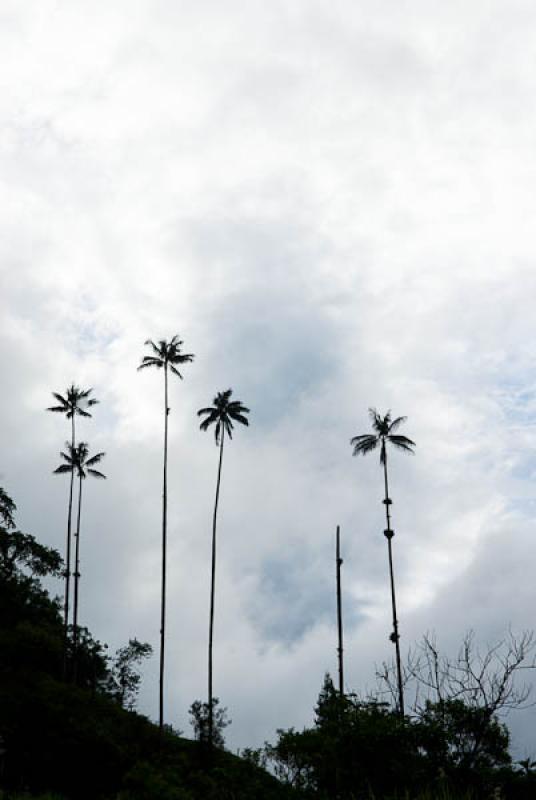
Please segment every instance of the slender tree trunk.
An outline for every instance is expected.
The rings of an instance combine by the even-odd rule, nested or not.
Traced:
[[[216,558],[216,535],[217,513],[219,498],[225,429],[222,423],[222,433],[221,437],[214,510],[213,517],[212,546],[211,575],[211,585],[210,608],[209,631],[208,664],[208,701],[209,707],[208,711],[209,715],[208,720],[208,739],[209,747],[212,747],[213,741],[213,638],[215,594]]]
[[[75,549],[74,593],[73,622],[73,682],[77,683],[78,649],[78,619],[79,597],[80,561],[79,555],[80,537],[81,508],[82,504],[82,477],[80,474],[79,479],[79,493],[78,502],[77,525],[75,536],[76,540]]]
[[[67,673],[68,630],[69,622],[70,579],[71,573],[71,543],[73,491],[74,477],[74,467],[71,472],[69,495],[67,529],[65,579],[64,614],[64,631],[63,654],[63,678],[66,679]],[[75,446],[75,414],[73,409],[72,422],[72,435],[71,444],[73,453]]]
[[[163,477],[163,491],[162,498],[163,502],[162,521],[162,583],[161,606],[160,647],[159,690],[159,727],[160,735],[162,734],[164,721],[164,672],[165,638],[166,594],[166,569],[167,547],[167,459],[168,437],[168,417],[169,413],[168,400],[168,366],[166,362],[164,367],[165,387],[164,395],[165,405],[164,432],[164,454]]]
[[[399,703],[398,702],[400,717],[404,717],[404,708],[403,687],[400,650],[398,624],[396,605],[395,587],[392,552],[392,540],[395,531],[391,529],[391,522],[390,505],[393,503],[389,497],[387,467],[387,457],[384,443],[382,442],[383,455],[385,498],[383,502],[386,510],[386,528],[383,534],[387,537],[391,593],[393,625],[393,631],[390,638],[395,645],[397,676]]]
[[[341,568],[343,561],[340,555],[340,527],[337,525],[336,536],[336,563],[337,585],[337,611],[338,633],[338,649],[339,691],[341,698],[344,694],[343,652],[343,636],[342,613],[341,580]]]

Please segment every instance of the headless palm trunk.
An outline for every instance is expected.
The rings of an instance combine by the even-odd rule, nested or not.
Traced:
[[[343,636],[342,613],[341,578],[341,568],[343,561],[340,556],[340,527],[337,525],[336,538],[336,564],[337,586],[337,612],[338,634],[338,648],[339,688],[339,692],[342,698],[344,692],[343,654]]]
[[[383,460],[384,474],[385,498],[383,502],[385,506],[386,514],[386,528],[383,533],[387,539],[391,591],[393,630],[390,639],[395,645],[397,677],[398,689],[398,709],[401,716],[404,717],[404,705],[400,650],[397,613],[392,552],[392,539],[394,536],[394,531],[391,527],[391,522],[390,507],[392,502],[389,497],[386,454],[384,450],[384,456]]]
[[[212,746],[213,740],[213,641],[215,594],[216,558],[216,536],[217,514],[220,488],[222,464],[225,429],[223,425],[222,428],[216,490],[213,520],[212,547],[211,574],[211,591],[210,606],[209,629],[208,672],[208,700],[209,704],[208,737],[209,745]]]

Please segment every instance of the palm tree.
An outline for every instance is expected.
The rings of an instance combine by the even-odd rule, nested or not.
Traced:
[[[164,370],[164,444],[162,526],[162,580],[161,603],[160,652],[159,691],[159,728],[161,734],[163,727],[164,705],[164,660],[165,638],[166,586],[166,556],[167,534],[167,465],[168,433],[168,417],[170,410],[168,403],[168,370],[181,379],[183,378],[176,365],[192,362],[194,358],[193,354],[185,354],[180,351],[184,342],[176,335],[169,342],[160,339],[157,344],[149,339],[144,343],[151,348],[151,355],[144,356],[138,370],[150,367]]]
[[[232,439],[233,420],[247,426],[249,422],[245,415],[250,411],[238,400],[231,400],[232,388],[217,394],[213,401],[213,406],[200,409],[197,414],[206,417],[200,425],[201,430],[206,431],[211,425],[215,423],[215,441],[219,449],[219,459],[214,510],[213,515],[211,584],[209,631],[208,670],[208,699],[209,721],[208,734],[209,746],[213,741],[213,637],[214,615],[216,554],[216,527],[225,433]]]
[[[87,409],[97,404],[98,400],[90,397],[92,389],[83,390],[73,384],[67,390],[64,396],[55,392],[51,393],[59,404],[46,409],[53,412],[65,414],[66,418],[71,420],[71,441],[70,445],[74,452],[75,444],[75,416],[89,417],[93,416]],[[74,471],[71,470],[71,477],[69,493],[67,527],[65,583],[64,612],[64,625],[66,638],[69,621],[69,606],[71,563],[71,545],[72,513]]]
[[[70,472],[72,476],[75,471],[79,479],[77,522],[76,531],[74,535],[76,541],[75,548],[74,595],[73,626],[74,636],[73,643],[74,665],[74,676],[76,680],[76,660],[78,640],[78,616],[79,596],[80,560],[79,556],[81,512],[82,504],[82,481],[89,475],[102,479],[106,477],[103,473],[92,468],[101,461],[105,454],[103,451],[89,458],[88,443],[80,442],[74,449],[68,441],[66,447],[67,452],[61,452],[60,454],[65,463],[59,466],[54,472],[59,473]]]
[[[400,716],[404,716],[403,684],[402,677],[399,638],[392,553],[392,539],[395,531],[391,528],[391,519],[390,508],[392,501],[389,496],[387,465],[387,443],[391,444],[396,448],[411,453],[416,445],[410,438],[393,433],[408,418],[400,417],[392,420],[390,410],[384,417],[380,416],[376,410],[371,408],[369,412],[374,433],[355,436],[350,442],[353,447],[353,455],[365,455],[380,447],[380,463],[383,467],[385,496],[383,502],[386,514],[386,528],[383,533],[387,537],[391,592],[393,627],[390,639],[395,645]]]

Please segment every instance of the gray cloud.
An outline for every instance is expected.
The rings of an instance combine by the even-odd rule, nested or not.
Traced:
[[[214,440],[199,432],[195,411],[228,385],[252,409],[250,429],[240,430],[225,454],[220,520],[216,626],[216,690],[233,717],[232,746],[260,743],[279,726],[307,723],[325,670],[335,670],[333,534],[337,522],[343,529],[348,686],[356,690],[372,682],[375,663],[390,655],[387,568],[381,502],[381,475],[375,457],[352,460],[349,437],[368,429],[367,407],[408,415],[407,433],[419,443],[415,459],[394,456],[391,465],[396,535],[395,554],[404,647],[432,627],[453,648],[469,625],[488,637],[506,626],[530,627],[534,462],[534,271],[533,214],[534,69],[526,59],[535,13],[524,3],[429,4],[386,8],[366,2],[271,4],[141,2],[133,4],[33,4],[5,10],[0,34],[5,65],[0,107],[1,219],[0,368],[3,376],[1,481],[20,506],[20,526],[63,550],[67,487],[52,471],[68,430],[62,420],[44,412],[52,390],[62,390],[72,381],[91,386],[102,402],[80,433],[106,454],[107,482],[88,487],[84,535],[83,620],[114,648],[133,635],[158,643],[162,386],[159,374],[136,374],[145,339],[181,334],[196,360],[171,389],[169,719],[184,729],[188,704],[204,694],[208,612],[210,529],[216,466]],[[153,716],[156,708],[156,659],[147,671],[140,707]],[[535,748],[530,710],[515,723],[516,743]]]

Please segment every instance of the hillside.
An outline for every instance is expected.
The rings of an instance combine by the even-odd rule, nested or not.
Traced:
[[[0,732],[3,753],[0,757],[0,787],[11,793],[26,791],[35,794],[49,792],[74,800],[142,800],[152,798],[163,800],[208,800],[214,798],[274,800],[291,796],[291,792],[264,770],[227,752],[216,750],[210,755],[200,743],[181,738],[167,729],[160,738],[158,727],[143,716],[120,705],[124,694],[103,645],[92,637],[87,629],[80,629],[76,657],[69,637],[66,663],[63,656],[64,629],[57,605],[43,588],[39,578],[61,573],[62,561],[56,552],[39,544],[34,538],[3,525],[0,530]],[[76,660],[76,681],[72,671]]]

